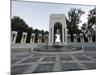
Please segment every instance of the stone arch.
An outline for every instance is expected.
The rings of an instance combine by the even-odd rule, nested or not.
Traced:
[[[50,22],[49,22],[49,46],[54,46],[54,45],[58,45],[59,46],[60,45],[60,46],[67,45],[67,29],[66,28],[67,25],[66,25],[66,16],[64,14],[52,14],[50,15]],[[54,36],[56,36],[57,37],[56,40],[55,40]],[[54,35],[56,33],[56,30],[57,30],[57,34],[56,35]],[[61,30],[57,30],[57,28]],[[60,34],[59,34],[59,31],[60,31]],[[61,40],[60,40],[60,37],[61,37]],[[61,34],[61,35],[60,35]],[[55,42],[56,41],[56,42]]]

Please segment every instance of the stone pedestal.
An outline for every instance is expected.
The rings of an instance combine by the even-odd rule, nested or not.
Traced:
[[[77,42],[77,35],[76,34],[72,35],[74,36],[74,42]]]
[[[80,39],[81,43],[84,43],[84,37],[83,33],[80,33]]]
[[[34,44],[35,40],[35,34],[33,33],[32,32],[31,37],[30,43],[33,44]]]
[[[88,34],[87,36],[89,44],[90,43],[92,43],[92,35]]]
[[[89,44],[90,43],[92,43],[92,35],[90,31],[88,31],[87,36]]]
[[[67,28],[66,30],[67,27],[66,22],[66,18],[64,14],[51,14],[50,16],[49,29],[49,46],[54,46],[52,45],[56,44],[55,39],[55,34],[57,29],[61,30],[60,31],[60,33],[61,37],[60,35],[61,42],[59,42],[60,45],[67,45]],[[59,43],[57,43],[57,44],[58,44]]]
[[[17,31],[12,31],[11,36],[11,43],[16,43],[17,33]]]
[[[26,31],[25,33],[24,31],[22,35],[21,43],[26,43],[27,35]]]
[[[38,41],[38,43],[42,43],[42,34],[39,34]]]

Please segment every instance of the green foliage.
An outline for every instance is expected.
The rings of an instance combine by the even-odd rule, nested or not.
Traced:
[[[84,36],[86,36],[88,32],[91,32],[92,37],[94,42],[95,42],[96,37],[95,39],[96,35],[95,27],[96,23],[96,8],[93,9],[89,11],[87,21],[88,19],[87,23],[83,23],[81,29],[83,31],[85,31]]]
[[[81,22],[80,17],[83,16],[81,15],[85,13],[80,9],[77,9],[73,8],[69,10],[71,11],[68,12],[68,18],[66,20],[67,27],[69,35],[70,33],[71,35],[71,39],[73,42],[73,34],[78,34],[82,31],[78,29],[78,24]]]
[[[83,23],[81,28],[83,32],[85,29],[86,32],[85,33],[86,35],[89,30],[92,34],[94,32],[95,28],[92,27],[95,27],[96,23],[96,8],[95,8],[91,10],[90,9],[88,16],[87,21],[88,19],[87,23]]]
[[[82,21],[80,21],[80,17],[83,16],[81,15],[85,13],[80,9],[78,9],[72,8],[68,13],[68,18],[66,19],[67,21],[66,20],[67,26],[69,33],[76,33],[77,34],[79,30],[78,28],[78,24]]]
[[[88,29],[92,28],[93,25],[96,25],[96,8],[95,8],[91,10],[90,9],[88,16]]]
[[[19,31],[24,31],[24,32],[28,29],[28,25],[23,21],[25,20],[18,18],[20,17],[14,16],[11,20],[11,30],[14,31],[12,30]]]
[[[84,31],[87,29],[87,24],[85,23],[83,23],[81,28],[83,32]]]

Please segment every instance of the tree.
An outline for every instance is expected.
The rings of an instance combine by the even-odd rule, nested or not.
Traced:
[[[95,24],[96,26],[96,8],[95,8],[91,10],[90,9],[88,16],[88,30],[91,29]]]
[[[80,17],[83,16],[81,15],[85,13],[80,9],[78,9],[72,8],[68,13],[68,18],[66,20],[67,27],[69,35],[70,33],[71,35],[71,39],[73,42],[73,34],[77,34],[81,32],[78,28],[78,24],[81,22]]]
[[[93,38],[94,42],[95,40],[96,35],[95,34],[96,30],[95,32],[96,22],[96,8],[95,8],[91,10],[90,9],[88,16],[87,20],[88,18],[88,20],[85,26],[84,25],[83,23],[83,28],[86,28],[85,37],[87,33],[90,32],[91,32],[91,34]]]
[[[28,26],[24,21],[24,20],[17,16],[14,16],[11,20],[11,30],[20,31],[27,31],[25,30],[29,27]]]
[[[26,43],[29,43],[31,38],[31,33],[33,33],[33,28],[32,27],[28,27],[26,30],[26,31],[28,34],[27,33],[27,38]]]
[[[44,42],[44,37],[45,33],[44,35],[44,30],[40,30],[40,32],[42,35],[42,42]]]
[[[46,34],[49,34],[49,32],[47,31],[43,32]]]
[[[38,42],[38,38],[40,31],[41,30],[35,29],[33,31],[35,34],[35,42],[37,43]]]
[[[85,37],[86,34],[87,26],[87,24],[86,23],[83,23],[81,29]]]

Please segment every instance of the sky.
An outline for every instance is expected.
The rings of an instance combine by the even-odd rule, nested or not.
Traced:
[[[11,17],[16,16],[18,16],[25,21],[28,26],[34,28],[32,29],[37,29],[47,31],[49,31],[49,22],[50,14],[63,14],[67,17],[68,10],[69,12],[71,8],[81,8],[81,10],[85,12],[85,14],[81,16],[81,23],[79,24],[80,28],[84,22],[87,22],[87,15],[90,10],[94,8],[95,8],[95,6],[83,5],[79,5],[65,4],[49,3],[32,2],[31,1],[29,2],[30,1],[12,1],[12,7],[11,5],[12,10],[11,10],[12,12]]]

